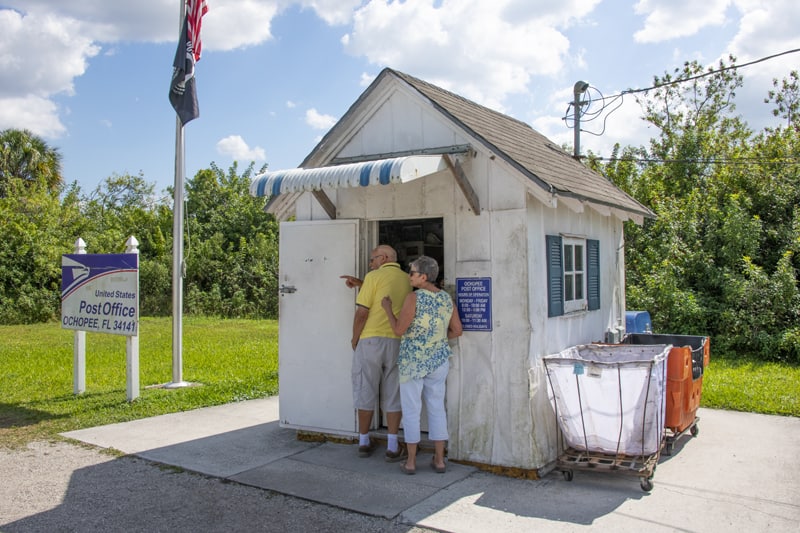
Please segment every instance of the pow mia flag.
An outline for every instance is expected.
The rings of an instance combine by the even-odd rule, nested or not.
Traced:
[[[200,116],[194,75],[195,57],[192,41],[189,37],[188,16],[184,20],[180,37],[173,64],[173,74],[169,94],[169,99],[183,125]]]

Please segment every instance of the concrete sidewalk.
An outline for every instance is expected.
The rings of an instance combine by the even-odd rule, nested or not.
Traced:
[[[416,476],[402,475],[397,464],[384,463],[382,447],[369,459],[358,458],[355,445],[296,441],[295,431],[278,427],[278,398],[266,398],[64,433],[66,437],[104,448],[110,448],[153,461],[359,513],[390,519],[402,524],[453,532],[517,531],[521,530],[576,531],[593,528],[618,531],[795,531],[800,520],[800,419],[701,409],[698,438],[687,435],[677,442],[672,456],[662,456],[655,474],[653,491],[642,492],[638,478],[606,472],[576,471],[570,483],[557,471],[538,481],[519,480],[489,474],[451,461],[446,474],[436,474],[427,467],[428,455],[420,456]]]

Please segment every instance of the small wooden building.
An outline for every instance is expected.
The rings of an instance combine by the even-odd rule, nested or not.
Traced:
[[[379,243],[393,244],[404,267],[421,253],[438,259],[442,268],[441,283],[456,299],[466,332],[455,341],[446,397],[450,439],[447,452],[452,459],[539,471],[551,465],[556,455],[556,426],[541,357],[577,344],[618,339],[625,328],[625,277],[623,221],[643,222],[652,212],[524,123],[404,73],[385,68],[297,169],[269,172],[253,180],[251,194],[269,197],[267,209],[280,220],[280,415],[282,426],[329,434],[356,435],[357,425],[350,387],[351,337],[355,295],[338,277],[344,274],[365,275],[370,250]],[[381,417],[376,417],[376,431],[380,431]]]

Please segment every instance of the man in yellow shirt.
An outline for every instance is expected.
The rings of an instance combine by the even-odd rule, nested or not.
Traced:
[[[399,266],[395,249],[387,245],[379,245],[370,253],[370,271],[363,280],[350,276],[341,276],[348,287],[360,287],[356,302],[351,344],[354,351],[352,373],[354,405],[358,412],[359,442],[359,457],[369,457],[376,448],[368,436],[375,404],[380,393],[381,406],[386,415],[388,427],[386,461],[393,462],[403,459],[397,436],[402,416],[400,400],[397,361],[400,339],[393,331],[381,304],[383,298],[388,295],[396,308],[393,312],[398,313],[407,294],[412,291],[408,276]]]

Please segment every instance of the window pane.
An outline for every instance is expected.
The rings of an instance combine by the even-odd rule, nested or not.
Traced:
[[[584,254],[582,245],[576,245],[574,251],[575,271],[583,271],[584,269],[583,264]]]
[[[565,301],[570,301],[574,299],[573,276],[571,275],[565,275],[565,287],[564,285],[565,293]]]
[[[580,300],[584,299],[583,292],[583,274],[575,274],[575,299]]]
[[[564,245],[564,272],[571,272],[574,270],[573,263],[573,247],[569,245]]]

